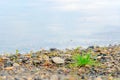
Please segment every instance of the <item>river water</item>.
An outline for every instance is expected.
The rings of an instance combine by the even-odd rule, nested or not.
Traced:
[[[120,6],[120,1],[118,0],[114,1],[114,4],[111,0],[107,2],[107,0],[95,1],[89,1],[87,0],[87,2],[80,0],[83,2],[79,2],[78,0],[63,1],[65,0],[58,1],[60,0],[33,0],[35,1],[29,0],[17,0],[19,1],[13,0],[6,0],[2,1],[2,0],[0,2],[0,53],[13,52],[17,49],[21,52],[28,52],[32,50],[35,51],[40,49],[43,48],[47,49],[52,48],[58,48],[62,49],[67,48],[72,48],[80,46],[99,45],[106,45],[106,46],[110,44],[119,44],[120,42],[120,10],[119,12]]]

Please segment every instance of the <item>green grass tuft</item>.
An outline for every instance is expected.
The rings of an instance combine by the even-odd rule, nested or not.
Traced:
[[[91,56],[90,53],[85,53],[87,54],[80,54],[82,55],[78,54],[73,56],[73,60],[75,61],[73,64],[73,66],[79,67],[89,65],[96,65],[96,61],[92,59],[91,60]]]

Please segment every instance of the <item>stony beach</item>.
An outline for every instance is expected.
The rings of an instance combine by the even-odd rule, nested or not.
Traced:
[[[90,46],[87,48],[78,47],[74,49],[67,49],[61,50],[54,48],[49,49],[51,50],[46,50],[42,49],[42,50],[36,52],[30,51],[31,52],[24,54],[18,52],[20,51],[16,50],[16,53],[12,54],[5,54],[0,56],[0,80],[120,80],[120,45],[110,45],[106,47],[94,46]],[[75,63],[75,62],[73,58],[74,55],[78,54],[80,55],[84,53],[90,53],[90,58],[95,61],[97,65],[89,65],[75,66],[71,65]]]

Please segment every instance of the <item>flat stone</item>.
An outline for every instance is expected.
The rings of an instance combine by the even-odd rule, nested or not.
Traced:
[[[61,64],[65,63],[64,59],[63,59],[59,57],[54,57],[53,56],[52,61],[57,64]]]

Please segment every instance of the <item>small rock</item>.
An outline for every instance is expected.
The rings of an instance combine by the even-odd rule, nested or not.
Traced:
[[[94,49],[94,52],[100,52],[102,51],[98,49]]]
[[[52,59],[54,63],[58,64],[62,64],[65,63],[64,59],[63,59],[59,57],[53,57]]]
[[[29,58],[25,57],[22,59],[22,63],[27,63],[28,60],[29,62]]]
[[[9,58],[5,56],[3,56],[2,59],[5,60],[9,60]]]
[[[81,74],[85,73],[85,69],[81,68],[77,71],[79,71],[79,74]]]
[[[31,58],[37,58],[39,56],[37,54],[33,53],[31,56]]]
[[[3,69],[7,70],[13,70],[15,68],[13,67],[7,67]]]
[[[69,58],[66,58],[65,61],[66,64],[71,63],[73,63],[73,60]]]
[[[40,61],[38,60],[33,60],[33,63],[40,63]]]
[[[32,64],[33,62],[33,65],[37,66],[41,64],[39,63],[43,63],[39,60],[33,60]]]
[[[87,48],[93,49],[96,47],[94,46],[90,46]]]
[[[28,77],[27,80],[34,80],[30,77]]]
[[[46,50],[42,50],[41,53],[42,54],[48,54],[50,53]]]
[[[52,75],[50,79],[51,80],[59,80],[57,75]]]
[[[81,79],[83,79],[84,80],[85,78],[84,74],[83,76],[82,74]]]
[[[45,55],[43,56],[43,60],[49,60],[49,56]]]
[[[16,55],[12,55],[8,57],[11,59],[9,60],[13,60],[11,61],[16,60],[17,60],[17,56]]]
[[[17,61],[18,63],[22,63],[22,59],[18,59]]]
[[[21,66],[17,63],[14,63],[13,65],[14,67],[18,67]]]
[[[69,79],[70,80],[76,80],[76,78],[71,76]]]
[[[18,78],[14,78],[14,80],[21,80]]]
[[[102,80],[102,78],[101,77],[97,77],[97,78],[94,79],[96,80]]]
[[[107,80],[113,80],[113,77],[111,76],[107,78],[109,79]]]
[[[54,48],[50,48],[50,51],[56,51],[58,49]]]
[[[40,76],[36,76],[35,75],[34,80],[41,80]]]
[[[3,78],[4,77],[0,76],[0,80],[3,80]]]
[[[4,62],[4,67],[9,67],[13,66],[13,62],[9,61],[8,60],[5,64]]]
[[[68,54],[64,54],[65,57],[72,57],[72,55]]]
[[[20,68],[21,73],[22,72],[23,72],[27,71],[23,68]]]
[[[102,56],[98,56],[97,59],[97,60],[101,60]]]

